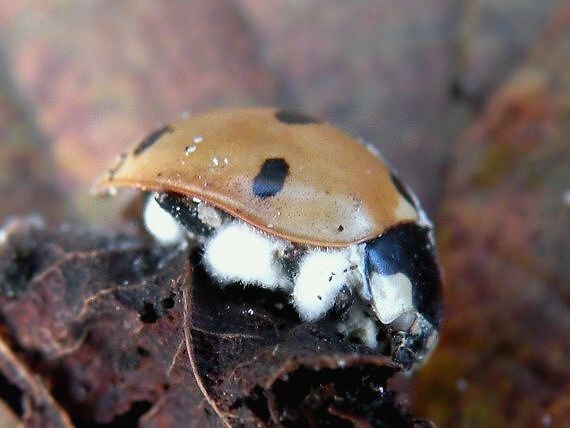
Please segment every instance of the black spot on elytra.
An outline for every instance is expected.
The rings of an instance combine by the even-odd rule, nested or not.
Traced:
[[[172,133],[174,130],[170,125],[166,125],[151,132],[147,137],[145,137],[133,152],[135,156],[139,155],[159,140],[164,134],[168,133]]]
[[[293,111],[287,110],[280,110],[275,113],[276,119],[282,123],[291,124],[305,124],[320,123],[321,121],[305,114]]]
[[[283,187],[284,183],[289,171],[289,166],[283,158],[272,158],[265,160],[253,182],[253,193],[260,198],[265,198],[275,196]]]
[[[395,175],[392,171],[390,175],[393,183],[397,189],[398,191],[406,200],[408,202],[415,208],[417,208],[414,199],[407,188],[396,175]]]

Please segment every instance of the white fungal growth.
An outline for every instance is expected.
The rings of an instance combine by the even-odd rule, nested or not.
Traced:
[[[283,267],[281,260],[283,253],[290,244],[283,240],[271,237],[255,230],[250,225],[233,221],[222,227],[206,242],[204,252],[204,262],[210,274],[223,284],[237,283],[257,285],[270,289],[281,289],[290,290],[293,286],[292,301],[301,318],[307,321],[312,321],[322,318],[331,308],[340,289],[345,285],[354,281],[354,275],[361,275],[351,262],[351,251],[347,249],[332,251],[314,250],[307,253],[299,262],[299,272],[292,281]]]
[[[270,238],[240,222],[231,222],[218,230],[205,244],[204,259],[205,265],[212,276],[222,283],[240,282],[246,284],[253,284],[260,285],[266,288],[289,288],[291,284],[284,272],[279,261],[279,254],[285,250],[286,245],[285,241]]]
[[[301,318],[307,321],[312,321],[323,317],[334,304],[335,298],[342,286],[346,284],[350,265],[349,255],[347,251],[325,251],[317,250],[307,254],[301,261],[299,267],[299,273],[295,279],[295,287],[292,295],[294,304]]]
[[[355,337],[371,348],[377,347],[378,322],[388,325],[408,311],[415,313],[412,298],[412,284],[407,276],[401,273],[382,275],[376,272],[371,273],[369,287],[365,280],[364,263],[364,244],[356,245],[341,249],[303,248],[301,256],[286,260],[294,246],[291,242],[266,234],[241,221],[225,219],[218,209],[194,197],[193,202],[197,204],[196,214],[199,220],[213,228],[213,233],[204,240],[203,262],[209,274],[222,285],[237,283],[254,285],[273,290],[280,289],[290,294],[292,303],[301,318],[306,321],[315,321],[322,318],[331,310],[342,287],[347,286],[360,301],[350,308],[347,318],[338,323],[338,331],[347,336]],[[154,199],[149,198],[144,214],[144,223],[149,232],[162,244],[173,244],[179,242],[189,234],[171,215],[162,209]],[[372,305],[376,316],[371,316],[368,304]]]
[[[185,234],[185,230],[171,215],[161,208],[154,198],[150,197],[145,206],[143,215],[143,219],[146,230],[159,242],[163,245],[172,245],[183,241]]]
[[[220,213],[217,209],[206,203],[198,202],[197,208],[197,212],[198,218],[201,222],[215,229],[220,227],[222,224],[222,217]]]

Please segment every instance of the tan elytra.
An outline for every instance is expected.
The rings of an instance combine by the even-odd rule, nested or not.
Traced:
[[[375,155],[355,139],[325,122],[316,121],[306,116],[271,108],[250,108],[220,110],[199,114],[166,126],[154,132],[121,159],[118,165],[97,181],[95,189],[100,192],[119,187],[134,187],[149,191],[174,192],[203,200],[269,234],[278,236],[293,242],[318,246],[341,247],[376,238],[389,228],[399,223],[419,220],[414,208],[400,193],[392,180],[389,168]],[[279,189],[270,196],[255,194],[254,181],[264,174],[263,166],[269,160],[279,160],[279,165],[286,166]]]

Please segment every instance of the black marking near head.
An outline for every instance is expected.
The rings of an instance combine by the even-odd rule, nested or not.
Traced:
[[[275,113],[276,119],[281,122],[287,124],[309,124],[320,123],[321,121],[305,114],[289,110],[280,110]]]
[[[139,155],[155,143],[166,133],[171,133],[175,130],[169,125],[166,125],[162,127],[155,130],[145,137],[141,142],[136,148],[133,153],[135,156]]]
[[[284,158],[272,158],[265,160],[259,172],[254,179],[253,184],[253,193],[260,198],[265,198],[275,196],[283,187],[284,183],[289,171],[289,166]]]
[[[198,215],[198,203],[194,202],[190,197],[174,193],[160,193],[155,196],[155,199],[160,206],[171,215],[187,230],[199,238],[208,238],[214,230],[212,227],[202,222]]]
[[[412,284],[413,303],[416,309],[434,326],[438,329],[441,319],[442,301],[441,280],[433,246],[429,237],[429,230],[413,223],[400,225],[390,230],[378,238],[366,244],[365,253],[365,266],[366,278],[370,278],[372,271],[382,275],[390,275],[401,273],[407,276]]]
[[[392,181],[395,186],[400,194],[406,199],[406,201],[410,203],[413,207],[417,209],[414,199],[407,188],[401,181],[398,176],[392,172],[390,173],[391,179]]]

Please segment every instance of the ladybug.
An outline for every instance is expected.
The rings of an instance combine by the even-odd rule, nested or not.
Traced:
[[[150,194],[144,210],[144,225],[160,243],[167,245],[183,241],[202,247],[202,261],[209,275],[220,285],[238,284],[253,285],[288,293],[302,321],[310,322],[329,317],[336,320],[339,332],[372,348],[392,356],[395,363],[407,371],[425,361],[437,342],[442,310],[441,277],[435,252],[432,226],[413,193],[403,184],[375,150],[327,123],[297,112],[272,108],[244,108],[213,111],[191,116],[153,131],[129,152],[121,156],[119,162],[95,184],[96,191],[114,193],[117,187],[139,188]]]

